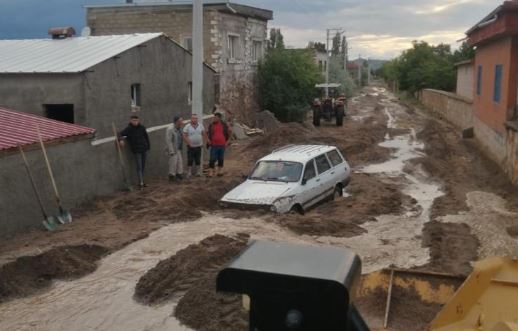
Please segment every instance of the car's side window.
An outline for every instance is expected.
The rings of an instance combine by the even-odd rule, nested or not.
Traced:
[[[338,152],[337,150],[333,150],[329,152],[328,151],[327,155],[333,166],[336,166],[344,162],[341,156]]]
[[[316,172],[314,164],[314,160],[310,160],[306,165],[304,173],[303,179],[307,181],[315,177],[316,177]]]
[[[331,167],[327,158],[325,154],[319,156],[315,159],[319,175],[330,169]]]

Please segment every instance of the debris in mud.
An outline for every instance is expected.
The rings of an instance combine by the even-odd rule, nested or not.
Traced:
[[[50,286],[53,279],[68,279],[79,278],[96,270],[97,266],[96,262],[107,253],[107,249],[103,247],[94,245],[81,245],[77,246],[67,246],[57,247],[36,256],[24,256],[4,265],[0,269],[0,302],[16,297],[28,296],[43,288]]]
[[[507,231],[510,236],[514,238],[518,239],[518,225],[516,226],[511,226],[507,228]]]
[[[186,248],[181,250],[175,255],[165,260],[160,261],[156,266],[140,278],[135,288],[135,297],[141,302],[148,304],[157,304],[181,295],[190,290],[197,282],[215,275],[224,265],[232,260],[247,244],[249,237],[247,234],[241,234],[236,238],[232,238],[217,234],[207,238],[197,244],[190,245]]]
[[[243,308],[242,297],[239,295],[223,293],[216,293],[216,273],[202,279],[194,284],[185,294],[179,302],[175,310],[175,316],[185,325],[195,330],[206,331],[218,331],[222,330],[229,331],[248,331],[248,312]]]
[[[126,195],[119,199],[114,203],[113,210],[118,219],[125,221],[140,221],[145,220],[149,222],[163,221],[174,222],[183,222],[196,220],[202,216],[201,211],[210,211],[218,208],[218,200],[230,189],[239,184],[239,180],[235,178],[225,179],[216,178],[210,179],[210,185],[206,179],[201,178],[188,181],[184,183],[173,185],[159,185],[151,187],[146,192],[136,192]],[[194,209],[192,206],[198,206]]]
[[[430,303],[423,301],[419,295],[413,287],[406,289],[395,284],[392,289],[389,319],[388,320],[388,330],[401,331],[413,330],[418,331],[422,331],[426,330],[428,325],[440,310],[442,306],[436,303]],[[378,288],[365,296],[357,298],[355,305],[366,320],[371,321],[376,321],[380,330],[384,318],[387,299],[387,290]],[[370,324],[371,329],[376,327]]]
[[[421,268],[434,271],[450,273],[460,275],[466,275],[470,273],[472,269],[470,262],[477,260],[477,251],[479,243],[476,237],[472,234],[468,225],[464,224],[445,223],[434,220],[425,224],[423,232],[423,246],[430,248],[430,262]]]
[[[400,192],[400,188],[395,184],[382,182],[378,177],[369,174],[355,173],[352,177],[351,183],[347,188],[348,197],[340,198],[333,202],[324,203],[304,215],[289,214],[283,215],[275,215],[271,219],[281,225],[299,234],[309,235],[343,237],[347,238],[356,236],[366,232],[360,225],[368,221],[376,221],[375,216],[390,214],[400,214],[406,205],[412,204],[411,199]]]

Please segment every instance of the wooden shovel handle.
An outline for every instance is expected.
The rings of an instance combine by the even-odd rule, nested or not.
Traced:
[[[39,127],[37,124],[36,128],[38,139],[41,146],[47,168],[51,181],[57,201],[58,201],[58,205],[60,205],[60,198],[51,167],[46,151],[46,149],[43,142],[40,131]]]

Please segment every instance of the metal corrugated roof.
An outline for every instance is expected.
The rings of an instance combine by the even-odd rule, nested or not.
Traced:
[[[37,129],[38,126],[44,141],[50,141],[75,136],[92,134],[96,131],[91,128],[81,126],[53,120],[30,114],[13,111],[0,107],[0,151],[15,148],[20,145],[29,145],[38,142]]]
[[[17,40],[0,40],[0,73],[75,73],[84,71],[91,67],[125,51],[162,35],[162,33],[144,33],[142,34],[112,35],[108,36],[75,37],[63,39],[39,39]]]

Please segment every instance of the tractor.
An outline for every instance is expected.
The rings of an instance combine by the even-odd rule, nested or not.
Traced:
[[[320,84],[315,87],[327,87],[331,89],[330,97],[320,99],[315,99],[312,104],[313,120],[313,124],[316,126],[320,126],[321,122],[321,118],[328,122],[330,122],[335,119],[336,126],[343,126],[343,120],[345,116],[346,110],[346,100],[345,95],[338,95],[336,88],[340,86],[340,84]],[[333,95],[336,97],[331,97]]]

